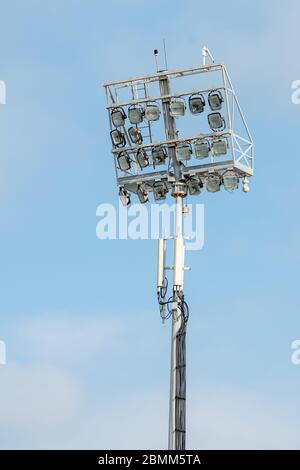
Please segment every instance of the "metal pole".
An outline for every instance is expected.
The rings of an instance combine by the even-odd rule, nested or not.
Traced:
[[[176,199],[174,242],[174,274],[172,318],[171,358],[170,385],[169,422],[169,442],[168,444],[169,450],[185,450],[186,442],[186,345],[185,339],[186,333],[186,325],[182,309],[183,307],[183,284],[184,262],[183,220],[183,195],[174,195]]]
[[[170,450],[185,450],[186,395],[185,366],[185,324],[182,313],[183,297],[184,250],[183,233],[183,198],[185,194],[185,184],[180,182],[182,176],[180,163],[176,159],[175,145],[168,146],[168,153],[173,165],[175,181],[172,194],[176,199],[174,239],[174,271],[173,290],[172,323],[171,354],[170,389],[169,416],[169,433],[168,446]],[[174,117],[170,113],[170,98],[163,98],[162,103],[165,127],[166,140],[168,141],[177,139],[177,135]],[[162,96],[171,95],[169,78],[165,77],[160,80],[160,92]]]

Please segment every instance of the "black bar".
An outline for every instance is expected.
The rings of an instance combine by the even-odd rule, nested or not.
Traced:
[[[37,468],[41,469],[45,466],[57,466],[61,464],[72,465],[84,468],[100,468],[105,465],[115,465],[121,468],[136,468],[143,464],[147,467],[147,465],[192,465],[198,467],[199,465],[212,464],[238,466],[243,469],[245,464],[249,465],[266,464],[269,466],[274,460],[275,465],[281,464],[285,469],[287,464],[296,465],[299,458],[299,451],[201,451],[186,451],[182,452],[158,451],[114,450],[116,451],[104,450],[99,451],[95,450],[88,451],[83,450],[65,451],[33,451],[0,451],[0,468],[3,469],[9,468],[17,465],[21,468]]]

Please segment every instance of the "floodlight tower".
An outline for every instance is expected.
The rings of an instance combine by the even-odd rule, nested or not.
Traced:
[[[174,71],[160,70],[158,64],[158,50],[154,51],[157,68],[156,74],[105,83],[112,150],[120,199],[124,206],[131,204],[131,196],[136,195],[140,203],[146,203],[152,193],[156,203],[164,201],[169,190],[175,201],[175,212],[173,236],[165,236],[158,240],[157,291],[160,313],[163,320],[172,319],[169,420],[169,433],[168,446],[170,450],[184,450],[186,446],[186,333],[189,309],[184,297],[185,239],[183,218],[184,212],[183,200],[188,195],[197,196],[204,186],[209,193],[217,193],[222,187],[231,193],[239,187],[239,181],[243,180],[243,192],[249,192],[249,177],[253,175],[253,141],[225,65],[221,63],[215,63],[212,54],[206,46],[202,48],[203,65]],[[189,127],[194,128],[197,119],[197,129],[193,135],[181,137],[176,127],[175,119],[188,119],[192,120]],[[172,93],[171,83],[192,79],[193,89],[189,83],[187,89],[181,87],[179,92]],[[173,265],[167,266],[167,246],[169,238],[173,238]],[[169,271],[173,271],[172,294],[167,296]],[[200,84],[195,88],[195,79],[211,78],[210,86]],[[188,98],[189,116],[187,116],[185,99]],[[205,121],[206,108],[210,108]]]

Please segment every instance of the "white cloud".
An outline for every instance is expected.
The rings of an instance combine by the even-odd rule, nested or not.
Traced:
[[[1,397],[0,410],[1,419],[0,424],[1,448],[6,449],[139,449],[165,449],[167,444],[168,408],[168,387],[146,387],[133,385],[131,391],[116,390],[109,399],[103,397],[100,389],[96,399],[91,400],[88,391],[83,392],[82,384],[57,370],[46,367],[21,367],[13,365],[2,371],[0,378]],[[244,388],[238,387],[227,388],[223,387],[203,386],[194,386],[188,391],[187,448],[195,449],[276,449],[299,448],[297,423],[293,417],[293,409],[286,405],[282,411],[277,403],[260,393],[251,393]]]
[[[162,449],[167,447],[168,407],[168,375],[166,351],[161,351],[161,338],[157,337],[154,345],[155,322],[151,322],[152,327],[145,321],[149,313],[131,316],[122,322],[108,317],[104,320],[89,316],[45,315],[19,323],[16,327],[17,337],[22,333],[23,346],[27,348],[26,355],[20,355],[23,365],[9,362],[0,369],[0,446],[4,449],[114,449],[145,448]],[[193,449],[224,449],[247,448],[254,449],[299,448],[297,430],[299,430],[297,400],[292,391],[290,397],[273,396],[273,390],[256,382],[251,390],[241,386],[212,385],[204,375],[201,382],[188,383],[188,393],[187,446]],[[95,382],[88,379],[83,371],[93,355],[100,351],[103,362],[93,359],[92,370],[97,376]],[[79,344],[84,348],[82,368],[68,367],[68,360],[75,366],[80,355]],[[109,357],[112,351],[121,369],[114,370],[114,363]],[[120,374],[115,386],[106,382],[116,374]],[[168,343],[169,336],[164,333],[164,344]],[[163,379],[160,374],[165,367]],[[53,362],[50,352],[55,354]],[[140,371],[145,368],[143,377]],[[107,368],[113,370],[107,374]]]
[[[40,361],[61,359],[62,362],[67,361],[75,362],[85,360],[90,357],[99,352],[114,348],[120,335],[121,323],[117,318],[111,318],[100,316],[82,315],[59,313],[46,314],[30,317],[20,321],[13,328],[13,342],[20,352],[23,351],[25,355],[30,354],[31,358]]]

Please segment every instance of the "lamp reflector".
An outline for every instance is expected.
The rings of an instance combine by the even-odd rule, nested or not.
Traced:
[[[221,109],[222,108],[223,98],[220,92],[218,91],[212,91],[208,96],[208,102],[210,107],[212,111],[216,111]]]
[[[164,183],[162,182],[157,182],[153,185],[153,189],[154,199],[158,201],[161,200],[165,200],[166,198],[167,189]]]
[[[205,105],[205,101],[203,95],[191,95],[189,99],[189,108],[191,113],[195,115],[195,114],[199,114],[203,112],[204,110]]]
[[[147,104],[145,108],[145,116],[146,120],[151,121],[155,121],[159,120],[161,111],[160,110],[159,106],[156,104]]]
[[[205,178],[205,180],[206,188],[208,192],[217,192],[220,190],[221,180],[219,176],[217,175],[210,175]]]
[[[115,147],[124,147],[126,143],[125,137],[124,134],[117,129],[115,129],[110,132],[110,134],[112,142]]]
[[[173,99],[170,104],[170,115],[174,117],[179,117],[184,116],[186,107],[185,102],[183,99]]]
[[[228,150],[228,146],[226,140],[217,140],[212,143],[212,152],[214,156],[222,156],[226,155]]]
[[[130,195],[124,188],[120,187],[119,192],[119,196],[120,200],[124,207],[130,205],[131,200]]]
[[[152,148],[152,157],[153,165],[156,166],[164,164],[167,157],[166,152],[164,148],[160,146],[158,146]]]
[[[130,170],[131,164],[131,162],[128,154],[126,153],[128,152],[120,152],[118,155],[117,159],[117,163],[120,170],[122,171],[126,171]]]
[[[198,159],[203,159],[209,157],[210,149],[210,145],[208,141],[203,141],[205,142],[196,142],[194,145],[194,149],[195,157]]]
[[[142,185],[139,185],[137,190],[137,194],[140,202],[142,204],[146,203],[148,200],[148,193],[147,193]]]
[[[191,157],[192,152],[191,145],[189,144],[178,144],[176,148],[176,157],[178,161],[186,161],[190,159]]]
[[[227,171],[223,176],[223,183],[225,190],[229,191],[227,192],[232,192],[239,187],[239,178],[237,174],[232,171]]]
[[[123,108],[116,108],[111,111],[111,118],[113,123],[115,127],[119,127],[124,126],[125,122],[126,116],[125,112]]]
[[[220,113],[212,113],[208,115],[208,121],[209,125],[213,131],[216,130],[225,128],[225,123],[224,119],[221,115]]]
[[[149,158],[145,150],[144,149],[140,149],[137,151],[136,158],[136,159],[141,169],[145,168],[146,167],[149,165]]]
[[[142,143],[143,140],[141,132],[137,127],[131,127],[128,129],[128,133],[130,137],[131,142],[134,144],[138,144]]]
[[[134,106],[132,106],[128,108],[128,116],[130,123],[135,125],[141,123],[143,120],[143,116],[144,112],[142,108],[140,107]]]
[[[194,178],[192,178],[187,182],[189,194],[192,196],[192,195],[196,195],[200,194],[201,190],[201,183],[198,179]]]

